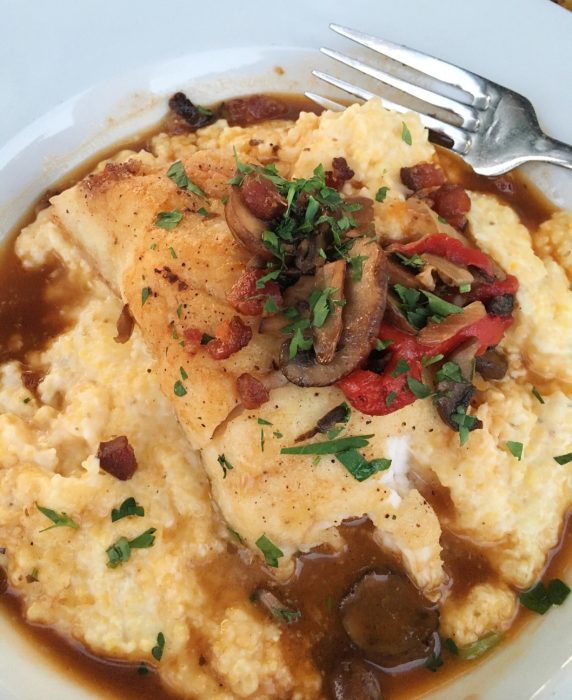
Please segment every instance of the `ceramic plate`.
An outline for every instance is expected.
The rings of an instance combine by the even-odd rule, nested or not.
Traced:
[[[570,67],[572,63],[572,14],[546,0],[481,0],[477,4],[451,1],[403,0],[395,5],[387,0],[353,0],[345,5],[295,0],[274,6],[256,0],[239,6],[223,0],[200,5],[171,0],[167,9],[143,0],[136,5],[105,0],[89,5],[68,0],[52,3],[35,2],[3,4],[3,37],[0,46],[0,92],[5,109],[0,110],[0,240],[5,237],[36,197],[70,170],[95,153],[154,125],[165,112],[166,98],[180,88],[202,104],[254,91],[324,91],[310,73],[311,69],[338,70],[316,51],[321,44],[358,54],[353,45],[327,31],[329,21],[356,27],[448,59],[527,95],[535,106],[542,124],[550,135],[572,144],[572,97]],[[568,700],[572,695],[572,602],[532,622],[518,638],[457,681],[430,696],[442,700]],[[0,618],[0,700],[81,700],[93,697],[43,662],[40,653]],[[572,206],[572,173],[547,166],[536,166],[531,173],[544,190],[557,201]]]

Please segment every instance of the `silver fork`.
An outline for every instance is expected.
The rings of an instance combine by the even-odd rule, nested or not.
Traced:
[[[423,124],[430,130],[445,137],[444,144],[463,157],[477,173],[489,176],[500,175],[527,161],[545,161],[572,169],[572,147],[548,136],[541,130],[533,106],[527,98],[511,90],[455,65],[413,49],[335,24],[329,24],[333,31],[392,60],[391,65],[399,69],[399,63],[416,70],[415,77],[407,80],[334,50],[322,48],[322,53],[363,74],[412,97],[424,104],[417,108],[406,107],[372,92],[364,88],[318,70],[313,71],[314,76],[364,101],[378,95],[387,108],[400,112],[414,111],[418,113]],[[346,106],[313,92],[306,92],[308,97],[328,109],[342,109]],[[427,78],[432,78],[431,88],[420,86]],[[456,98],[445,95],[451,88],[455,89]]]

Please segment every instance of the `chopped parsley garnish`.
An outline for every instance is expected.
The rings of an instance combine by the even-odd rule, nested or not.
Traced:
[[[179,304],[176,311],[177,316],[180,320],[182,313],[182,304]]]
[[[349,449],[356,449],[365,447],[369,444],[369,440],[375,435],[371,434],[370,435],[346,437],[299,446],[281,448],[281,454],[323,455],[330,454],[336,454]]]
[[[532,389],[532,393],[535,398],[542,404],[546,404],[544,399],[535,386],[533,386]]]
[[[546,587],[543,582],[539,581],[534,587],[520,594],[519,599],[522,605],[534,612],[544,615],[552,605],[561,605],[566,599],[570,593],[570,589],[564,582],[559,579],[552,579]]]
[[[180,369],[180,373],[182,378],[182,380],[184,380],[188,379],[188,375],[184,368],[181,365]]]
[[[306,338],[303,336],[301,327],[299,326],[294,329],[294,334],[290,342],[289,349],[289,359],[293,359],[299,351],[307,351],[312,347],[313,343],[312,339]]]
[[[464,283],[459,286],[459,292],[463,294],[471,291],[471,284],[469,283]]]
[[[206,333],[203,333],[201,339],[201,345],[206,345],[212,340],[214,340],[214,336],[212,336]]]
[[[422,364],[424,367],[428,367],[440,361],[444,358],[443,354],[440,353],[433,356],[426,356],[422,357]]]
[[[272,423],[262,418],[258,418],[257,421],[257,422],[259,425],[272,426]]]
[[[79,529],[79,525],[64,512],[59,513],[51,509],[36,504],[37,509],[54,524],[39,531],[43,532],[60,527],[68,527],[74,529]]]
[[[151,652],[153,657],[158,661],[161,661],[163,655],[165,644],[165,639],[164,634],[161,632],[157,635],[156,646],[153,647]]]
[[[564,465],[572,461],[572,453],[567,453],[562,455],[553,457],[553,458],[558,464],[563,465]]]
[[[511,441],[507,441],[506,446],[513,456],[519,460],[517,461],[521,461],[523,453],[523,443],[519,442]]]
[[[274,568],[278,567],[278,560],[284,556],[283,552],[276,546],[275,546],[267,536],[264,533],[255,543],[264,556],[267,565]]]
[[[440,223],[448,224],[448,220],[443,217],[439,215],[438,216],[437,218]]]
[[[39,569],[36,567],[34,567],[29,575],[26,576],[26,581],[29,583],[38,582],[39,580]]]
[[[424,327],[430,319],[437,322],[441,321],[449,315],[463,313],[463,308],[445,301],[431,292],[406,287],[399,284],[394,284],[393,289],[399,298],[400,302],[400,307],[409,322],[418,330]]]
[[[141,663],[138,667],[137,671],[138,675],[143,676],[147,675],[149,672],[149,670],[145,663]]]
[[[322,290],[318,289],[314,289],[309,298],[309,302],[312,313],[312,318],[311,325],[317,328],[321,328],[329,316],[338,306],[342,306],[345,302],[344,301],[334,300],[330,297],[338,290],[332,287],[328,287]]]
[[[170,230],[174,229],[180,222],[183,218],[182,212],[178,209],[174,209],[170,211],[159,212],[155,220],[155,226],[165,229]]]
[[[461,446],[465,445],[469,437],[469,431],[478,423],[478,419],[473,416],[467,415],[465,406],[458,406],[451,417],[451,421],[458,426],[459,437]]]
[[[177,380],[174,385],[173,390],[175,395],[179,397],[183,397],[187,394],[187,390],[186,389],[181,381],[182,380]]]
[[[223,453],[218,456],[217,460],[221,467],[223,471],[223,479],[225,479],[227,475],[227,472],[233,469],[233,465],[229,462]]]
[[[294,610],[283,608],[272,607],[271,610],[272,614],[277,618],[289,624],[294,622],[301,618],[301,612],[298,610]]]
[[[228,195],[224,195],[221,199],[221,203],[226,206],[226,203],[227,205],[229,199]]]
[[[125,499],[118,509],[112,509],[111,516],[112,523],[124,518],[134,516],[143,517],[145,514],[144,508],[138,504],[133,496]]]
[[[390,188],[385,186],[381,186],[377,191],[375,195],[375,200],[380,203],[384,201]]]
[[[443,665],[443,661],[441,655],[437,655],[434,653],[432,653],[425,663],[425,667],[431,672],[435,672]]]
[[[401,137],[404,142],[411,147],[412,143],[412,137],[410,132],[405,122],[403,120],[402,125],[402,130]]]
[[[209,216],[209,212],[203,207],[200,207],[197,211],[197,212],[200,216],[207,217]]]
[[[422,269],[426,263],[420,255],[416,254],[409,256],[396,252],[394,254],[399,262],[401,264],[405,266],[410,267],[416,270]]]
[[[394,391],[390,391],[387,395],[385,401],[387,407],[389,408],[395,399],[397,395],[398,394]]]
[[[154,250],[153,251],[157,249],[157,244],[158,243],[154,242],[150,245],[150,250]]]
[[[129,540],[125,537],[120,538],[106,550],[108,559],[107,566],[110,568],[115,568],[130,559],[132,549],[138,549],[149,548],[154,545],[156,528],[150,528],[134,539]]]
[[[397,363],[394,369],[391,373],[391,376],[394,378],[398,377],[399,375],[407,373],[411,368],[409,364],[402,358],[400,358]]]
[[[274,430],[273,435],[276,439],[279,439],[283,437],[283,434],[279,431],[275,431]]]
[[[264,430],[265,429],[261,428],[260,435],[260,447],[262,452],[264,452],[265,438],[264,434]]]
[[[336,457],[357,481],[364,481],[375,473],[387,470],[391,465],[391,460],[383,458],[375,459],[368,461],[364,456],[359,453],[357,449],[352,448],[344,451],[336,453]]]
[[[142,289],[142,294],[141,298],[142,306],[145,304],[149,297],[151,293],[151,288],[147,286]]]
[[[443,647],[453,654],[458,654],[459,649],[454,640],[450,638],[446,638],[443,642]]]
[[[241,544],[245,544],[245,542],[241,535],[235,530],[229,526],[227,526],[227,531]]]
[[[473,643],[464,647],[458,648],[456,652],[461,659],[466,660],[473,660],[480,657],[500,642],[504,637],[504,633],[491,633],[477,640]]]
[[[22,401],[24,404],[28,404],[31,400],[31,397],[28,396],[28,397],[23,398]]]
[[[278,308],[274,300],[271,296],[268,296],[265,301],[263,305],[263,312],[269,314],[274,314],[278,312]]]
[[[363,265],[364,261],[368,259],[368,256],[359,255],[347,258],[347,263],[349,264],[352,276],[353,281],[358,282],[362,280],[363,274]]]
[[[176,252],[172,246],[169,246],[169,250],[172,258],[175,259],[179,258],[178,257]]]
[[[202,198],[206,198],[205,192],[197,185],[190,180],[187,175],[184,166],[180,160],[172,164],[167,172],[167,176],[175,183],[178,188],[185,189],[189,192],[194,194]]]
[[[421,382],[410,376],[407,376],[407,382],[408,386],[411,391],[416,397],[421,399],[429,397],[433,393],[431,389],[427,386]]]
[[[257,280],[255,285],[256,289],[263,289],[267,282],[272,281],[277,279],[281,273],[281,269],[277,269],[271,271]]]
[[[457,382],[462,382],[463,380],[460,367],[457,363],[452,361],[448,361],[443,364],[439,371],[435,375],[437,382],[445,381],[449,380]]]
[[[375,346],[375,350],[380,352],[388,348],[393,342],[392,340],[386,340],[376,339]]]

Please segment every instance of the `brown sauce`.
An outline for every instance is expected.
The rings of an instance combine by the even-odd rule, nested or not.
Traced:
[[[337,611],[340,602],[355,581],[366,572],[399,569],[398,563],[374,543],[369,521],[361,519],[344,524],[339,528],[346,545],[341,552],[333,553],[322,549],[299,557],[295,575],[286,585],[279,585],[264,567],[249,563],[240,547],[231,545],[215,564],[204,569],[201,574],[219,605],[242,602],[260,588],[269,589],[286,607],[302,612],[300,619],[286,627],[284,638],[289,663],[294,665],[311,655],[324,674],[334,667],[342,656],[352,651]],[[56,258],[39,270],[24,270],[14,251],[14,241],[18,231],[48,204],[49,195],[45,195],[23,219],[0,252],[0,363],[12,358],[22,362],[24,372],[29,351],[42,349],[56,336],[68,327],[65,304],[54,304],[50,289],[67,284],[65,270]],[[20,629],[38,649],[72,679],[103,697],[170,700],[174,697],[162,685],[153,670],[141,675],[139,666],[94,657],[79,644],[62,638],[50,628],[26,624],[21,603],[11,590],[0,597],[0,609],[10,624]],[[449,178],[471,190],[492,193],[515,209],[523,222],[533,231],[556,209],[535,187],[517,174],[494,179],[477,176],[459,158],[440,148],[440,158]],[[495,576],[483,552],[448,531],[445,524],[443,541],[445,566],[450,579],[450,595],[461,597],[474,583],[493,580]],[[394,700],[416,697],[447,682],[469,669],[474,662],[462,662],[445,651],[445,665],[435,674],[422,667],[406,673],[379,673],[384,697]],[[567,526],[546,567],[545,578],[565,577],[572,549],[572,528]],[[425,484],[422,492],[446,524],[453,505],[446,490]],[[189,129],[171,114],[157,128],[120,147],[136,149],[148,147],[150,137],[160,131],[179,133]],[[68,187],[94,168],[96,163],[120,149],[117,145],[99,154],[56,185],[50,196]],[[280,118],[295,119],[302,110],[321,111],[312,103],[301,96],[271,96],[283,101],[285,106]],[[508,636],[513,637],[532,614],[522,608]],[[27,387],[33,392],[41,376],[40,370],[28,368]],[[270,614],[255,600],[251,603],[259,615]]]

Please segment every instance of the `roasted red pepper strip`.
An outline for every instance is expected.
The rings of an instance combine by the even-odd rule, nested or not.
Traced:
[[[388,252],[399,252],[408,256],[416,254],[429,253],[445,258],[451,262],[461,265],[471,265],[477,267],[490,276],[494,276],[492,261],[489,256],[477,249],[470,248],[451,236],[441,233],[429,235],[407,244],[396,243],[389,246]]]
[[[485,301],[491,298],[507,294],[514,294],[517,292],[519,285],[517,278],[512,275],[508,275],[504,280],[497,279],[490,283],[475,284],[467,296],[470,301],[478,300]]]

